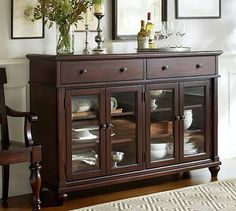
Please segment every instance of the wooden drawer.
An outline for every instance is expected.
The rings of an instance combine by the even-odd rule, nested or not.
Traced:
[[[168,58],[152,59],[148,59],[147,62],[147,77],[148,79],[159,78],[174,77],[195,76],[208,75],[215,74],[215,57],[179,57],[177,58]]]
[[[111,60],[95,61],[91,61],[61,62],[61,83],[80,83],[91,82],[110,81],[114,81],[137,80],[142,80],[144,77],[144,63],[143,59],[133,59],[131,60]]]

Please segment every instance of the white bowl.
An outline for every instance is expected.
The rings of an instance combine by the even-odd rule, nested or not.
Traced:
[[[72,103],[72,108],[71,108],[73,113],[78,111],[78,102],[75,100],[73,100]]]
[[[151,91],[151,96],[155,96],[156,97],[160,96],[163,92],[163,90],[153,90],[155,91]]]
[[[167,143],[154,143],[156,144],[151,144],[151,151],[158,150],[166,150],[168,145]]]
[[[77,112],[82,112],[89,111],[91,108],[91,101],[87,99],[79,99],[78,102],[78,108]]]
[[[192,109],[187,109],[189,110],[184,110],[184,118],[185,116],[184,123],[184,130],[187,130],[191,125],[193,120],[192,115]]]
[[[166,156],[168,151],[166,150],[168,149],[164,149],[162,150],[151,150],[151,160],[161,159],[165,157]]]
[[[189,110],[184,110],[184,116],[191,115],[192,117],[192,109],[187,109]]]
[[[193,120],[191,116],[185,116],[184,123],[184,130],[187,130],[191,125]]]

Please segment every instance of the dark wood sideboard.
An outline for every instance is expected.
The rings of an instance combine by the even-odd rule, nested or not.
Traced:
[[[62,56],[48,55],[26,55],[30,62],[30,109],[39,115],[39,123],[33,126],[33,136],[35,141],[42,146],[42,176],[43,186],[52,190],[57,194],[59,202],[63,203],[69,192],[105,186],[193,170],[208,167],[213,177],[217,175],[220,163],[218,155],[217,132],[217,91],[218,69],[218,56],[223,52],[219,51],[192,51],[179,53],[143,53],[92,55],[67,55]]]

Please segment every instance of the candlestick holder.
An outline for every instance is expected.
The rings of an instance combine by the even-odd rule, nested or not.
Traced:
[[[103,47],[104,38],[103,34],[103,30],[101,28],[101,19],[103,18],[104,14],[102,13],[94,13],[94,16],[98,19],[97,34],[95,37],[95,42],[97,43],[97,47],[93,49],[93,51],[94,53],[103,54],[107,53],[107,49]]]
[[[91,51],[89,47],[88,46],[88,39],[89,25],[87,24],[85,24],[85,47],[83,51],[83,54],[91,54]]]

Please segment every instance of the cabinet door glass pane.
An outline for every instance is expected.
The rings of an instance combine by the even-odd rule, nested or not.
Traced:
[[[150,93],[150,150],[151,162],[172,158],[174,157],[174,151],[175,145],[174,147],[173,125],[174,107],[173,109],[174,103],[174,93],[172,89],[165,89],[161,90],[152,90]]]
[[[136,109],[136,93],[130,92],[131,93],[125,92],[127,93],[112,93],[111,100],[111,122],[113,126],[111,132],[111,139],[112,153],[111,151],[112,166],[113,168],[122,167],[130,165],[137,164],[138,163],[137,158],[137,126],[136,122],[137,118]]]
[[[183,111],[184,117],[183,121],[184,135],[184,156],[190,156],[198,153],[202,153],[205,152],[204,145],[205,147],[205,124],[204,126],[205,118],[205,96],[204,87],[185,87],[184,90],[184,113]]]
[[[100,106],[99,100],[99,96],[93,95],[88,95],[86,96],[76,96],[72,97],[71,107],[72,113],[72,129],[71,133],[72,141],[72,173],[78,173],[100,169],[99,159],[100,157],[99,146],[100,142],[99,119],[99,109],[100,111],[99,104]]]

